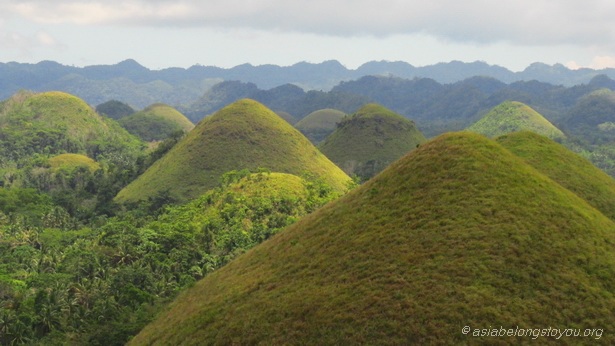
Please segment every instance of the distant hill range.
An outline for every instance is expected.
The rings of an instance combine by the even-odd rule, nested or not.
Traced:
[[[315,64],[302,62],[289,66],[265,65],[256,66],[245,64],[229,68],[196,65],[186,69],[173,67],[160,70],[151,70],[132,60],[126,60],[114,65],[101,65],[81,67],[67,66],[51,61],[43,61],[36,64],[10,62],[0,64],[0,99],[5,99],[21,89],[36,91],[60,90],[80,97],[90,104],[95,105],[114,99],[122,100],[139,109],[156,102],[162,102],[175,106],[191,104],[212,86],[222,81],[234,80],[253,84],[260,89],[269,89],[288,84],[293,84],[305,90],[329,90],[343,81],[355,80],[367,75],[394,76],[407,79],[429,78],[440,83],[454,83],[475,76],[491,77],[506,83],[534,80],[551,84],[569,86],[587,83],[597,75],[605,75],[615,79],[615,69],[594,70],[590,69],[571,70],[561,64],[551,65],[536,62],[520,72],[514,72],[502,67],[480,62],[467,63],[455,61],[420,67],[403,62],[374,61],[366,63],[355,69],[348,69],[335,60]]]

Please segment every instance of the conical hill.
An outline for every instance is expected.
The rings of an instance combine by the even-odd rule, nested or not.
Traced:
[[[526,104],[515,101],[506,101],[491,110],[477,122],[468,128],[467,130],[485,135],[492,138],[509,133],[524,130],[531,131],[553,139],[565,137],[564,133],[540,114]]]
[[[530,166],[495,142],[480,135],[466,132],[441,135],[395,162],[373,179],[294,224],[202,280],[182,294],[132,341],[132,345],[157,344],[391,344],[459,344],[492,343],[520,344],[531,342],[527,329],[573,328],[593,334],[570,341],[615,343],[615,335],[607,331],[615,322],[615,248],[615,224],[585,201]],[[501,327],[524,336],[481,337],[480,333]],[[539,335],[541,345],[561,342],[556,337]]]
[[[615,180],[603,171],[596,167],[589,161],[550,139],[529,131],[522,131],[501,136],[496,139],[497,142],[541,172],[587,201],[605,215],[615,221]]]
[[[204,119],[170,151],[118,194],[116,201],[134,201],[150,197],[167,190],[173,197],[183,200],[196,197],[219,184],[221,176],[228,171],[246,169],[255,171],[259,168],[266,168],[273,172],[307,175],[322,179],[333,188],[339,191],[344,191],[350,178],[314,147],[301,133],[262,104],[249,99],[244,99],[235,102],[222,109],[212,116]]]
[[[152,141],[163,140],[171,136],[174,132],[181,131],[188,132],[194,128],[194,124],[185,116],[174,108],[165,104],[156,103],[150,106],[141,111],[122,118],[118,122],[131,133],[146,141]]]
[[[391,163],[415,148],[426,140],[424,136],[417,128],[413,122],[378,104],[368,104],[359,109],[355,114],[345,118],[339,122],[336,130],[321,143],[319,147],[324,154],[341,168],[349,175],[356,175],[363,180],[371,178]]]
[[[37,153],[51,155],[65,153],[75,153],[86,154],[94,159],[101,154],[108,158],[122,155],[131,150],[140,150],[141,142],[123,129],[113,120],[100,116],[86,103],[78,97],[65,93],[56,91],[40,93],[20,92],[0,104],[0,149],[4,158],[8,157],[15,160]]]
[[[336,129],[337,125],[346,114],[344,112],[334,109],[327,108],[315,111],[309,114],[299,121],[294,126],[306,136],[312,143],[317,144],[324,140],[328,136]]]

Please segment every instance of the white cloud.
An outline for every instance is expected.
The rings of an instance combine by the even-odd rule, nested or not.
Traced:
[[[615,41],[615,28],[612,24],[612,19],[615,15],[615,2],[600,0],[573,1],[533,0],[502,1],[480,0],[433,0],[429,1],[377,0],[315,0],[311,1],[289,0],[209,0],[205,1],[193,0],[96,0],[86,1],[64,0],[55,1],[29,0],[12,0],[1,9],[39,23],[112,24],[164,26],[191,26],[229,28],[236,27],[321,34],[333,36],[390,35],[420,33],[434,35],[447,40],[487,43],[506,41],[527,44],[558,44],[582,42],[597,44],[609,44]]]
[[[47,32],[43,31],[39,31],[34,34],[26,34],[14,31],[4,30],[0,24],[0,45],[3,51],[2,53],[5,54],[12,52],[15,57],[22,58],[27,58],[32,56],[36,50],[43,48],[49,48],[57,50],[61,50],[66,48],[66,45],[60,42],[53,36]]]
[[[591,63],[590,67],[596,69],[615,68],[615,56],[597,56],[592,60],[592,65]]]

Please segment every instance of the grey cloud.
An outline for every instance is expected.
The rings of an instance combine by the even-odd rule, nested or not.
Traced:
[[[27,0],[23,1],[11,1],[0,8],[33,21],[51,23],[67,23],[110,25],[180,26],[226,28],[244,28],[298,32],[337,36],[383,36],[401,34],[422,33],[436,36],[446,40],[482,43],[505,41],[520,44],[585,44],[608,45],[615,42],[615,29],[611,21],[615,14],[615,2],[600,0],[573,1],[531,0],[506,1],[474,0],[461,1],[455,0],[410,1],[396,0],[324,0],[304,1],[282,0],[248,0],[244,1],[220,0],[156,0],[60,1]]]

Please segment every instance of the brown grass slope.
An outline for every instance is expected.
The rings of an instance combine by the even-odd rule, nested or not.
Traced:
[[[301,220],[204,279],[182,294],[154,321],[132,340],[131,345],[165,344],[303,344],[307,345],[360,344],[467,344],[484,343],[515,344],[531,342],[529,337],[480,338],[462,334],[462,327],[481,328],[604,328],[600,343],[615,343],[615,335],[608,330],[615,322],[615,224],[579,197],[543,175],[495,142],[476,133],[443,134],[397,161],[372,180]],[[540,337],[540,344],[562,343],[554,338]],[[596,342],[595,337],[563,340],[570,342]]]
[[[155,163],[142,175],[121,191],[116,197],[116,201],[134,201],[148,198],[167,189],[176,198],[184,200],[196,197],[219,184],[221,176],[228,171],[246,169],[255,171],[259,168],[266,168],[273,172],[288,173],[298,175],[306,174],[322,179],[332,187],[340,192],[344,191],[350,178],[314,147],[301,133],[262,104],[248,99],[242,99],[228,106],[202,121],[166,155]]]
[[[523,159],[529,164],[561,185],[575,193],[611,219],[615,221],[615,180],[603,171],[596,167],[589,161],[548,138],[529,131],[521,131],[499,137],[495,140],[507,149]]]

